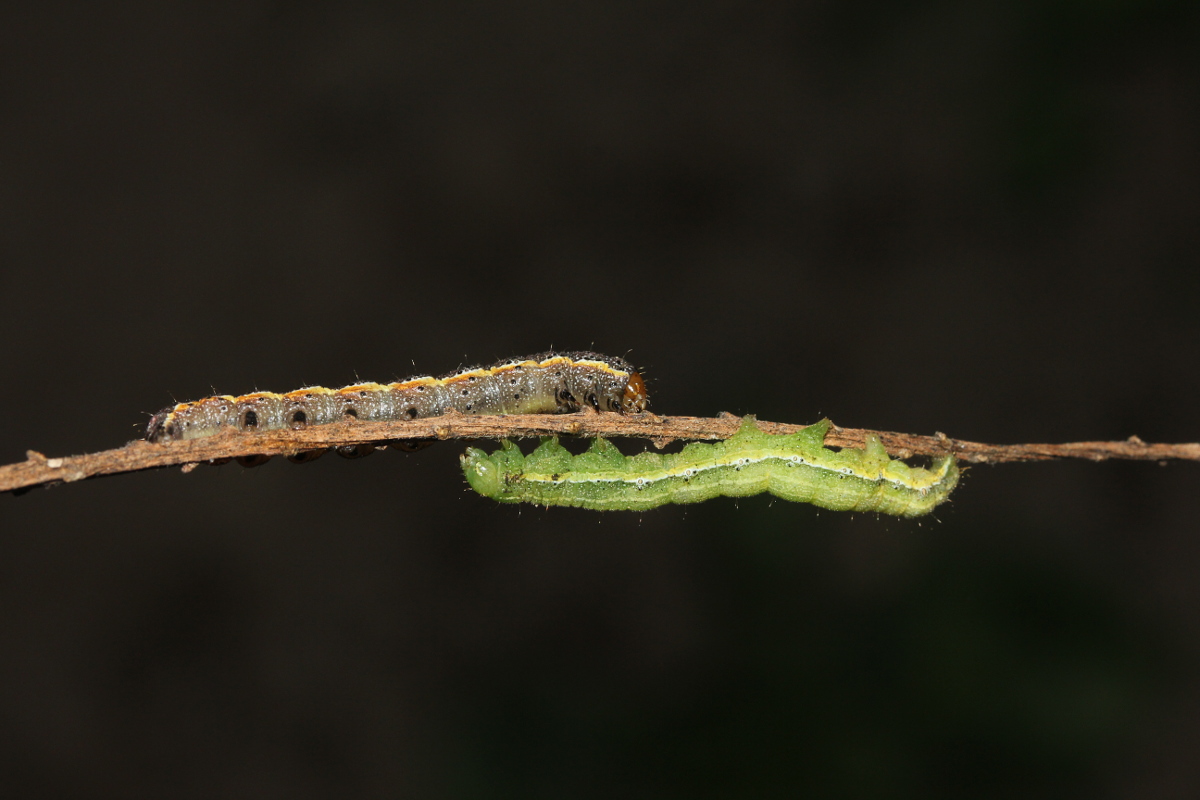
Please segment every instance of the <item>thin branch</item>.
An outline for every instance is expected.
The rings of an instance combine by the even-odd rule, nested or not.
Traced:
[[[649,438],[660,448],[675,440],[718,440],[730,437],[737,429],[741,419],[728,414],[717,418],[661,417],[652,414],[626,415],[589,412],[566,415],[453,415],[395,422],[350,422],[260,433],[232,432],[193,440],[154,444],[137,440],[121,448],[78,456],[51,458],[30,450],[24,462],[0,466],[0,491],[22,491],[39,486],[175,465],[190,471],[196,464],[257,456],[294,455],[331,448],[400,443],[400,447],[433,440],[507,438],[560,435]],[[952,439],[942,434],[928,436],[835,427],[826,436],[827,445],[863,448],[867,434],[876,433],[892,456],[906,458],[917,455],[937,456],[952,453],[965,462],[990,463],[1078,458],[1100,461],[1108,459],[1160,460],[1177,459],[1200,461],[1200,444],[1147,444],[1135,436],[1121,442],[1082,442],[1063,444],[992,445]],[[759,421],[759,427],[768,433],[792,433],[807,426]]]

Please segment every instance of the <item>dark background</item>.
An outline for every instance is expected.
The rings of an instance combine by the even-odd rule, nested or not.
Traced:
[[[45,3],[0,15],[0,462],[105,449],[139,436],[149,414],[177,399],[407,377],[554,347],[627,355],[651,378],[652,408],[662,414],[738,413],[1012,443],[1093,439],[1199,440],[1200,58],[1197,4],[1156,0],[765,4],[691,3]],[[144,473],[0,498],[0,791],[8,796],[449,797],[1182,797],[1200,794],[1200,543],[1194,511],[1200,476],[1197,464],[1065,463],[971,468],[952,503],[920,522],[833,513],[758,497],[624,515],[498,506],[465,490],[453,442],[412,454]]]

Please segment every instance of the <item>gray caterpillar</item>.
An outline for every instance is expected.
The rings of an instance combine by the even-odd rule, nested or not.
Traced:
[[[390,384],[367,383],[337,389],[310,387],[283,394],[261,392],[240,396],[216,396],[167,408],[152,417],[145,438],[152,442],[202,438],[228,430],[265,431],[328,424],[354,418],[366,421],[405,420],[436,416],[452,411],[467,414],[571,413],[586,405],[598,410],[638,414],[646,409],[648,398],[643,377],[624,359],[588,352],[547,353],[503,361],[486,368],[473,368],[436,377],[417,377]]]

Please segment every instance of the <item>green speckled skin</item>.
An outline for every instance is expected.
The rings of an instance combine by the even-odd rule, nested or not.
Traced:
[[[911,517],[926,514],[948,497],[958,481],[959,471],[953,456],[939,458],[926,470],[890,458],[877,438],[870,436],[865,450],[831,450],[822,443],[831,423],[826,419],[795,434],[773,435],[762,432],[748,415],[733,438],[713,444],[691,443],[675,454],[642,453],[627,457],[605,439],[596,439],[585,453],[575,456],[550,437],[526,457],[517,446],[506,440],[493,455],[471,447],[461,458],[468,483],[480,494],[502,502],[573,506],[597,510],[645,510],[669,503],[695,503],[719,496],[747,496],[767,492],[786,500],[810,503],[830,510],[869,511]]]

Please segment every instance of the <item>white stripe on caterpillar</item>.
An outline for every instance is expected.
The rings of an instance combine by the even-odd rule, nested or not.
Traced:
[[[753,417],[747,416],[733,438],[713,444],[691,443],[675,454],[644,453],[626,457],[606,439],[596,439],[585,453],[573,455],[552,436],[527,456],[508,440],[492,455],[471,447],[461,458],[466,481],[480,494],[505,503],[574,506],[598,510],[644,510],[670,503],[695,503],[719,496],[748,496],[767,491],[786,500],[810,503],[827,509],[869,511],[912,517],[925,514],[947,499],[960,477],[954,456],[938,457],[929,468],[912,467],[897,459],[891,459],[876,435],[867,437],[866,450],[826,448],[822,442],[832,424],[826,419],[792,435],[770,435],[758,429]]]

